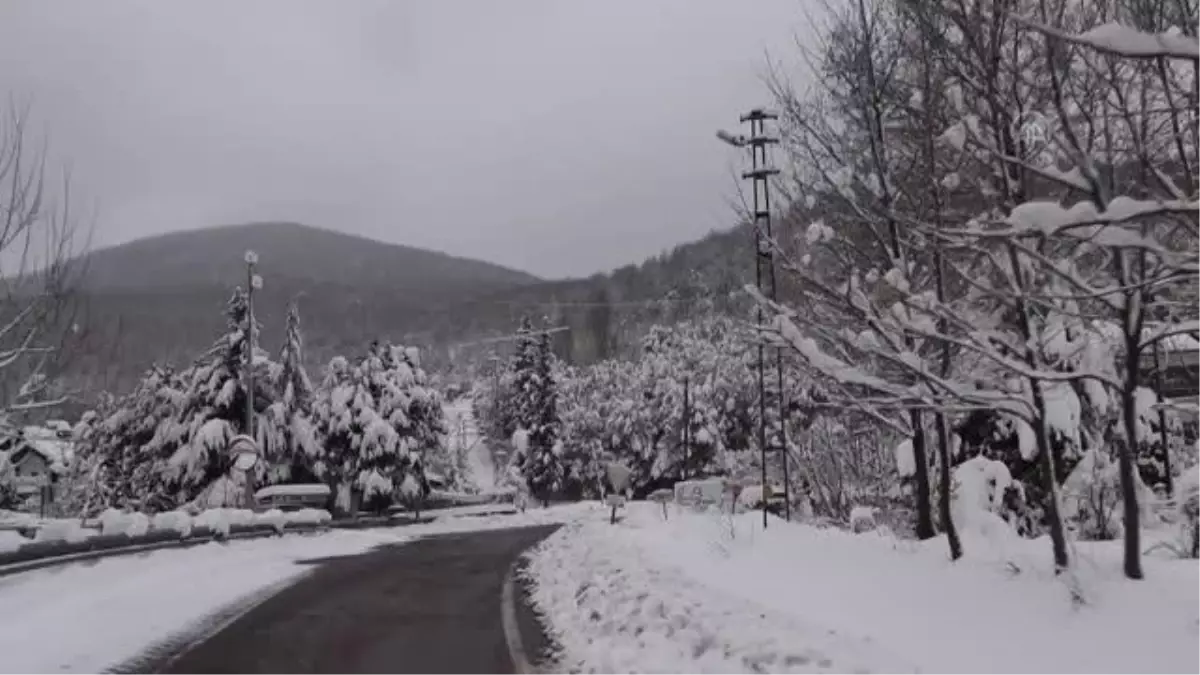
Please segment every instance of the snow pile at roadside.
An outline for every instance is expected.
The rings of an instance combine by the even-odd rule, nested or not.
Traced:
[[[100,514],[92,527],[84,526],[79,519],[32,519],[20,520],[13,518],[8,522],[21,522],[23,527],[37,527],[34,539],[25,538],[13,530],[0,530],[0,552],[12,551],[26,544],[36,542],[58,542],[79,543],[92,537],[121,535],[140,537],[152,531],[174,531],[185,537],[190,536],[194,528],[206,528],[221,535],[228,535],[232,527],[249,525],[268,526],[279,532],[284,532],[287,526],[328,524],[332,518],[327,511],[310,508],[287,512],[276,509],[258,513],[245,509],[216,508],[207,510],[194,517],[182,510],[158,513],[151,516],[138,512],[130,512],[109,508]]]
[[[665,564],[629,535],[631,529],[646,527],[635,519],[614,527],[599,521],[572,523],[540,545],[532,556],[528,574],[534,582],[533,599],[540,612],[549,618],[550,630],[563,651],[555,669],[590,672],[914,672],[914,667],[859,636],[840,633],[783,611],[773,610],[719,588],[708,587],[672,564]]]
[[[4,553],[14,551],[24,545],[32,541],[13,530],[0,530],[0,553]]]
[[[532,508],[523,513],[517,512],[510,507],[506,510],[497,512],[497,507],[463,507],[430,512],[435,519],[431,522],[385,529],[413,537],[441,534],[502,529],[568,523],[593,513],[608,512],[594,502],[582,502],[556,505],[546,508]]]
[[[78,520],[68,519],[47,520],[38,528],[35,538],[37,542],[61,542],[75,543],[83,541],[97,534],[97,530],[82,527]]]
[[[987,540],[965,533],[966,559],[950,563],[943,539],[917,544],[875,532],[858,534],[773,521],[764,533],[759,513],[730,517],[673,511],[665,523],[658,506],[633,504],[616,527],[597,517],[561,529],[530,556],[535,602],[563,650],[562,668],[604,672],[810,671],[819,669],[958,672],[1200,672],[1200,608],[1196,601],[1200,586],[1196,561],[1146,556],[1144,581],[1128,581],[1121,576],[1120,542],[1074,543],[1072,549],[1076,566],[1070,585],[1081,590],[1086,604],[1074,606],[1067,580],[1054,575],[1047,541]],[[820,659],[796,660],[807,654],[831,659],[827,667]]]

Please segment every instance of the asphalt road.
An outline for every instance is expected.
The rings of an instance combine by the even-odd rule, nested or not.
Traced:
[[[555,525],[429,537],[407,544],[382,547],[361,555],[312,561],[314,573],[266,600],[199,644],[178,655],[142,665],[141,672],[204,673],[512,673],[514,669],[502,625],[501,602],[503,587],[509,568],[522,552],[553,532]],[[547,642],[530,608],[518,605],[517,618],[523,644],[531,661]]]

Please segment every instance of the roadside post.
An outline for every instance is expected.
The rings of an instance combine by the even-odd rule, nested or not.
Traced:
[[[606,502],[611,509],[610,524],[616,524],[616,511],[625,504],[625,493],[628,488],[632,472],[628,467],[618,461],[612,460],[605,465],[605,473],[613,492],[606,497]]]

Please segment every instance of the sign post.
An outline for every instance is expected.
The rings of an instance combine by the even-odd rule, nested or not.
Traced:
[[[617,509],[624,505],[625,499],[624,494],[628,488],[632,473],[628,467],[614,460],[608,462],[605,466],[606,477],[614,492],[607,496],[606,500],[611,509],[610,524],[615,524]]]
[[[230,474],[231,481],[235,472],[242,473],[244,482],[244,498],[246,508],[254,508],[254,492],[252,480],[249,472],[257,464],[259,457],[259,448],[253,437],[243,434],[234,437],[231,441],[228,452],[232,459]]]

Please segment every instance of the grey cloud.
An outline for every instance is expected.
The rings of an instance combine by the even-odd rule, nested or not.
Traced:
[[[387,240],[492,260],[547,275],[584,274],[631,262],[730,222],[730,152],[711,137],[715,127],[735,125],[738,112],[767,98],[761,79],[765,50],[790,58],[804,13],[797,0],[594,0],[589,2],[448,0],[413,2],[370,0],[300,1],[10,0],[0,4],[0,89],[30,99],[58,157],[70,159],[78,191],[98,207],[97,243],[110,244],[168,230],[263,219],[296,220]]]

